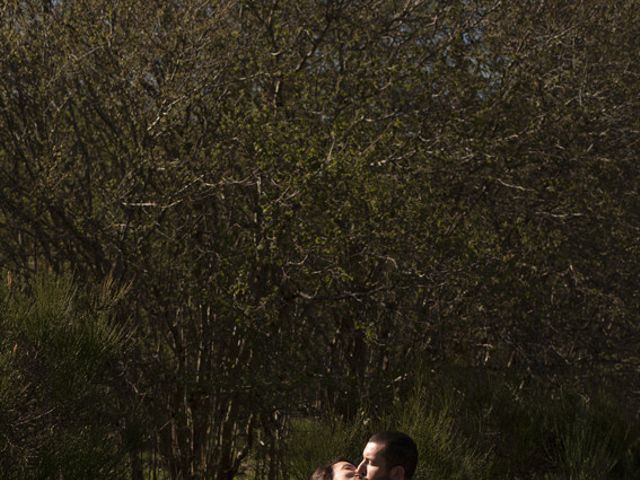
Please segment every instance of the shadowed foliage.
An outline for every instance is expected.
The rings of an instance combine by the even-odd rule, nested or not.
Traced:
[[[230,479],[242,474],[273,480],[289,477],[286,449],[291,420],[336,417],[349,431],[382,419],[414,388],[415,369],[491,382],[523,394],[541,387],[552,401],[564,388],[590,399],[599,389],[638,412],[640,232],[637,149],[640,134],[637,1],[570,1],[310,0],[134,1],[129,0],[41,1],[0,1],[0,264],[20,291],[36,292],[38,274],[69,275],[82,297],[106,282],[121,293],[110,311],[109,325],[130,332],[127,348],[114,354],[112,371],[88,362],[85,368],[112,372],[99,396],[95,414],[61,414],[60,425],[102,418],[101,407],[120,420],[99,422],[85,434],[117,441],[85,440],[70,426],[69,442],[104,447],[92,460],[120,458],[126,478]],[[448,409],[418,411],[440,434],[433,458],[447,466],[459,454],[484,472],[487,451],[451,446],[457,431]],[[607,472],[609,453],[574,448],[599,435],[577,423],[560,434],[559,460],[576,479],[590,451]],[[39,367],[16,373],[8,355],[1,380],[20,392],[46,372]],[[50,388],[65,392],[88,379],[87,369]],[[67,370],[63,353],[49,368]],[[43,449],[24,465],[46,462]],[[56,344],[34,343],[34,353]],[[68,338],[54,328],[51,339]],[[100,318],[89,304],[86,315]]]

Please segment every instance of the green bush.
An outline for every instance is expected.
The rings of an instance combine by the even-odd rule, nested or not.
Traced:
[[[458,425],[465,426],[465,435],[485,451],[491,451],[493,460],[491,471],[492,478],[573,479],[638,479],[640,458],[638,425],[636,419],[629,416],[612,393],[579,394],[570,388],[554,389],[550,386],[533,383],[527,386],[520,382],[484,376],[479,382],[463,384],[445,383],[449,392],[457,391],[458,404],[452,414]]]
[[[638,442],[639,438],[637,429],[621,412],[621,407],[608,398],[597,394],[592,400],[569,394],[564,397],[558,406],[553,425],[554,434],[557,441],[557,448],[551,455],[563,477],[572,480],[603,479],[635,479],[640,477]]]
[[[40,277],[30,289],[23,291],[2,289],[0,312],[0,468],[3,478],[42,478],[81,479],[117,478],[125,464],[117,427],[119,415],[111,376],[124,345],[123,331],[112,325],[107,311],[91,310],[87,301],[82,308],[69,278]]]

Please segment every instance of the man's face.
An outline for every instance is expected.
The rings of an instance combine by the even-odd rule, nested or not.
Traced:
[[[355,466],[349,462],[345,461],[341,461],[332,465],[333,473],[333,480],[351,480],[355,477],[356,471]]]
[[[363,458],[356,471],[362,480],[390,480],[389,470],[385,464],[381,454],[384,447],[384,445],[378,443],[368,442],[363,451]]]

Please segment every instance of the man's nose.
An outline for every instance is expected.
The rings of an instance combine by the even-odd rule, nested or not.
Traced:
[[[356,473],[360,476],[364,476],[366,469],[364,463],[364,461],[363,461],[357,466],[356,471]]]

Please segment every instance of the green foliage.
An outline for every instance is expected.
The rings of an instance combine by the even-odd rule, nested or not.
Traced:
[[[2,322],[13,340],[1,340],[2,385],[26,385],[24,407],[5,394],[9,423],[24,414],[76,434],[93,417],[65,393],[71,389],[100,406],[122,451],[131,477],[233,478],[251,461],[257,479],[283,480],[288,418],[330,411],[349,424],[367,410],[377,420],[413,387],[409,375],[417,364],[442,375],[453,368],[478,374],[479,394],[455,386],[482,406],[470,418],[491,430],[460,424],[457,397],[440,409],[414,410],[435,449],[425,452],[441,475],[484,475],[483,454],[458,441],[461,434],[526,458],[521,471],[501,457],[494,463],[521,476],[543,465],[579,476],[588,451],[605,466],[619,456],[588,446],[596,434],[579,423],[554,435],[528,419],[530,382],[551,393],[563,384],[587,394],[599,387],[627,392],[630,405],[640,406],[637,281],[640,271],[637,144],[640,136],[637,0],[561,2],[334,0],[223,0],[215,2],[118,0],[54,1],[0,1],[0,266],[43,299],[36,307],[20,297]],[[58,297],[37,287],[41,272],[72,272],[77,296]],[[115,305],[86,293],[107,282],[121,292]],[[491,372],[524,387],[482,388]],[[132,319],[127,350],[115,349],[125,319]],[[562,453],[553,466],[539,440],[546,437]],[[53,417],[60,405],[69,405],[66,421]],[[491,399],[507,406],[502,421]],[[22,464],[41,461],[28,451]],[[469,459],[452,468],[455,457]]]
[[[0,318],[0,403],[1,461],[4,478],[55,478],[62,474],[64,479],[99,478],[114,478],[122,469],[122,453],[119,449],[118,415],[113,379],[115,365],[124,352],[124,339],[121,329],[112,324],[108,312],[97,313],[80,307],[69,277],[58,278],[42,275],[36,281],[32,290],[4,289]]]
[[[450,420],[457,429],[462,439],[442,450],[447,453],[456,452],[450,457],[462,463],[466,453],[455,447],[474,445],[467,451],[485,462],[475,462],[475,466],[483,466],[487,469],[470,477],[512,478],[631,479],[638,475],[640,429],[636,418],[622,407],[620,400],[611,392],[580,395],[568,388],[557,390],[536,383],[526,386],[492,376],[479,375],[474,379],[467,374],[453,370],[444,378],[434,378],[429,383],[431,393],[425,393],[423,397],[434,405],[442,405],[442,398],[448,398]]]
[[[555,460],[564,478],[582,480],[597,478],[618,479],[628,479],[637,478],[640,473],[638,442],[640,438],[640,432],[636,423],[632,423],[620,413],[620,406],[601,396],[589,401],[583,398],[568,395],[562,400],[555,418],[554,433],[558,441],[557,448],[549,453]]]

